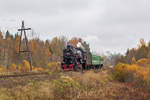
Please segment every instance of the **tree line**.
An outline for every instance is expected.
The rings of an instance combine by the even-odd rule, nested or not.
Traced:
[[[119,63],[119,62],[128,64],[132,64],[137,61],[141,59],[146,58],[144,59],[150,58],[150,42],[148,43],[146,43],[144,39],[140,39],[138,46],[134,48],[127,49],[127,50],[125,54],[115,53],[110,53],[109,51],[107,57],[106,55],[107,60],[106,61],[106,65],[115,65]]]
[[[63,36],[59,37],[55,37],[50,40],[44,40],[46,41],[41,40],[38,38],[34,38],[30,39],[28,44],[32,55],[32,66],[34,67],[38,67],[43,68],[49,66],[53,66],[57,65],[57,62],[61,62],[63,54],[63,50],[66,46],[68,44],[72,45],[76,47],[77,44],[80,38],[78,38],[74,37],[69,40],[65,37]],[[27,61],[28,54],[26,53],[19,53],[19,50],[20,36],[18,33],[14,35],[10,34],[9,30],[8,32],[7,30],[4,36],[0,30],[0,67],[3,67],[9,69],[9,67],[13,67],[12,69],[16,69],[16,67],[18,66],[23,66],[28,65],[27,68],[28,70],[29,65]],[[21,46],[21,51],[24,50],[26,50],[25,45],[25,39],[22,39]],[[90,51],[89,44],[88,44],[84,41],[83,40],[83,44],[86,50],[89,51]]]
[[[67,38],[63,36],[61,37],[55,37],[51,40],[48,40],[44,41],[37,38],[30,39],[28,45],[29,43],[30,50],[32,53],[32,62],[33,66],[43,67],[47,65],[49,62],[56,61],[56,62],[61,60],[62,52],[64,47],[66,46],[67,42]],[[24,60],[27,60],[27,54],[25,53],[20,53],[19,55],[19,47],[20,35],[17,34],[13,35],[8,31],[7,31],[4,36],[3,34],[0,30],[0,66],[2,66],[6,68],[8,68],[11,64],[22,65]],[[24,50],[25,48],[25,40],[23,39],[21,43],[21,50]]]

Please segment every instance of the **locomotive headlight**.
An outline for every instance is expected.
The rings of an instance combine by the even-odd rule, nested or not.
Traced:
[[[70,56],[70,53],[66,53],[66,56]]]

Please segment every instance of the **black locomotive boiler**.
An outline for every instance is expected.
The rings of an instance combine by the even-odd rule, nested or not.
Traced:
[[[74,71],[78,70],[82,70],[86,68],[86,60],[87,56],[86,58],[86,52],[81,49],[82,48],[77,48],[71,45],[67,45],[67,47],[63,50],[63,54],[62,69],[64,70],[68,70],[66,71],[71,70],[76,70]]]

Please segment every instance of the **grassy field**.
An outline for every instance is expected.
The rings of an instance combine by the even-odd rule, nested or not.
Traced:
[[[107,69],[100,70],[94,71],[96,70],[85,71],[84,73],[76,72],[51,72],[43,75],[29,76],[25,77],[5,78],[1,78],[0,81],[0,100],[149,100],[150,96],[150,91],[149,89],[145,89],[137,88],[133,86],[129,83],[122,83],[118,81],[115,81],[111,76],[111,69]]]

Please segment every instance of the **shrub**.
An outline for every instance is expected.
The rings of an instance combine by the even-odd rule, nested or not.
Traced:
[[[26,60],[22,61],[24,62],[25,71],[29,71],[30,69],[30,63]]]
[[[131,65],[120,63],[117,65],[116,65],[113,73],[113,77],[114,79],[119,81],[122,82],[132,82],[134,86],[136,86],[140,88],[149,86],[150,88],[150,68],[148,67],[143,67],[133,64],[135,65]]]
[[[9,70],[14,71],[18,70],[17,69],[17,68],[16,64],[11,64],[9,68]]]
[[[33,67],[33,69],[31,70],[36,71],[41,71],[45,70],[41,67]]]
[[[135,75],[135,80],[134,85],[138,87],[145,87],[149,86],[150,88],[150,68],[146,67],[140,67],[139,70],[138,69]]]
[[[25,70],[24,66],[20,65],[18,65],[18,70],[21,71],[25,71]]]
[[[53,84],[55,88],[54,89],[55,99],[59,99],[60,100],[62,98],[64,98],[66,100],[73,99],[71,98],[76,97],[77,94],[79,89],[80,89],[80,84],[76,81],[71,78],[72,77],[66,76],[62,76],[60,79],[56,80],[53,81]]]
[[[139,66],[144,67],[150,67],[150,59],[143,58],[139,60],[138,60],[136,64]]]
[[[50,70],[55,71],[60,69],[61,63],[59,62],[51,62],[47,64],[47,68]]]
[[[132,57],[132,64],[135,64],[136,62],[136,58],[134,57]]]
[[[116,65],[114,70],[114,74],[113,75],[114,79],[119,80],[119,81],[124,82],[125,80],[126,74],[127,76],[127,72],[126,68],[127,70],[127,65],[122,63],[120,63]]]
[[[5,72],[6,70],[6,68],[0,66],[0,72]]]
[[[30,69],[30,65],[28,61],[27,60],[23,60],[23,65],[18,65],[18,69],[21,71],[26,72],[24,71],[29,71]]]
[[[131,65],[120,63],[116,65],[113,73],[113,78],[120,81],[121,82],[128,82],[133,81],[134,75],[137,70],[138,70],[138,66],[134,65]]]

